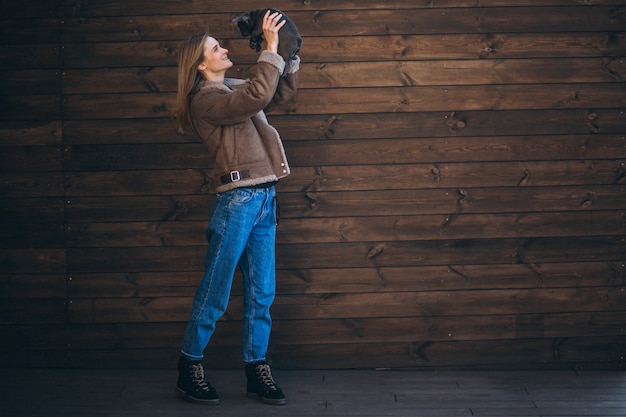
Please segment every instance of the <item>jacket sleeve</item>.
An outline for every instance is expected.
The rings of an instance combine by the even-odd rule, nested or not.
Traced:
[[[277,89],[270,103],[264,110],[268,112],[274,109],[282,107],[293,99],[297,92],[298,76],[298,72],[300,64],[300,59],[298,55],[294,59],[286,63],[284,76],[281,76],[278,85]]]
[[[278,54],[264,50],[258,59],[258,63],[255,68],[255,75],[251,80],[247,81],[245,87],[236,89],[228,92],[227,87],[202,89],[196,93],[192,99],[191,106],[194,119],[204,121],[213,125],[226,125],[239,123],[251,117],[267,107],[276,92],[285,64],[283,59]]]

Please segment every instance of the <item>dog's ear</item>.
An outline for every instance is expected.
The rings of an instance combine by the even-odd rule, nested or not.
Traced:
[[[240,16],[232,20],[233,23],[237,23],[237,24],[242,35],[243,36],[249,36],[251,33],[250,15],[247,13],[245,14]]]

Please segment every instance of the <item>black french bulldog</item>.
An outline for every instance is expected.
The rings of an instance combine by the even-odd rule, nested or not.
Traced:
[[[277,12],[283,14],[282,19],[286,21],[285,25],[279,30],[279,41],[278,52],[283,58],[287,62],[293,59],[301,49],[302,39],[296,26],[292,20],[279,10],[270,8],[256,9],[247,12],[231,21],[237,23],[242,36],[251,38],[249,45],[251,49],[255,49],[258,53],[261,49],[263,40],[263,34],[262,30],[263,18],[268,9],[272,13]]]

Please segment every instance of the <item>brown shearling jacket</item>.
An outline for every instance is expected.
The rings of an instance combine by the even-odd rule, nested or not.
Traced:
[[[224,83],[202,81],[192,93],[190,99],[190,107],[195,130],[208,151],[213,163],[213,187],[217,193],[240,187],[246,187],[274,182],[290,174],[290,170],[280,136],[274,127],[269,124],[263,110],[290,100],[295,95],[297,88],[297,70],[299,66],[299,59],[290,63],[284,76],[285,63],[281,55],[263,50],[254,69],[254,77],[248,80],[226,79]]]

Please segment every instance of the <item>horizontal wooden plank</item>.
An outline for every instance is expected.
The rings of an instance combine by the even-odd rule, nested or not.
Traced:
[[[161,117],[172,118],[174,115],[173,111],[174,107],[175,97],[174,93],[138,93],[129,95],[123,94],[102,94],[87,96],[75,95],[69,96],[65,96],[63,100],[63,114],[69,120],[87,119],[134,118],[157,118]]]
[[[0,122],[0,146],[4,146],[3,151],[8,151],[7,147],[14,146],[41,146],[60,145],[62,140],[61,136],[62,132],[60,119],[55,121],[22,121]]]
[[[530,264],[570,262],[623,262],[626,245],[622,236],[611,236],[514,239],[478,239],[363,243],[281,244],[277,246],[276,262],[279,269],[339,268],[367,268],[390,267],[507,264],[513,263]],[[188,247],[94,248],[67,248],[67,273],[103,273],[168,271],[172,272],[196,271],[203,262],[205,245]]]
[[[43,18],[58,15],[60,8],[60,4],[57,2],[51,2],[48,0],[33,0],[26,2],[19,0],[4,0],[0,5],[0,15],[4,18],[8,17],[15,18]]]
[[[154,169],[160,166],[162,169],[179,168],[195,168],[206,169],[212,166],[207,150],[201,143],[180,144],[124,145],[98,146],[85,145],[81,146],[65,146],[63,155],[65,167],[70,171],[92,171],[106,170],[114,171]],[[158,159],[152,161],[152,156]]]
[[[515,20],[511,21],[511,7],[451,8],[444,11],[433,8],[420,9],[416,8],[368,10],[361,6],[353,10],[299,11],[289,12],[289,17],[294,21],[303,37],[324,35],[334,37],[353,36],[437,34],[467,34],[500,32],[515,33],[533,33],[619,31],[626,31],[626,23],[623,19],[617,18],[613,7],[607,6],[581,7],[518,7],[515,11]],[[182,15],[174,19],[169,16],[136,16],[132,18],[122,17],[64,18],[61,25],[61,39],[62,43],[132,40],[161,40],[184,39],[191,33],[201,32],[210,28],[217,38],[240,36],[231,20],[240,14],[241,10],[222,13],[218,12]]]
[[[2,71],[0,74],[0,87],[5,95],[38,94],[61,94],[61,78],[60,71],[56,69],[44,69],[24,70],[22,69],[17,71]]]
[[[0,248],[64,248],[66,244],[65,239],[65,225],[62,223],[55,223],[41,222],[33,223],[31,219],[31,223],[2,222],[2,228],[0,231]]]
[[[486,34],[412,35],[351,36],[347,37],[314,37],[304,39],[304,46],[299,54],[303,63],[327,64],[333,62],[419,61],[460,59],[465,60],[487,59],[540,58],[569,58],[602,57],[611,62],[609,57],[619,57],[625,54],[626,32],[597,33],[587,32],[575,32],[564,34],[524,34],[508,33]],[[192,31],[188,29],[185,34],[171,41],[144,41],[112,42],[64,44],[63,57],[66,69],[92,68],[110,76],[115,75],[117,71],[109,72],[103,68],[138,67],[145,69],[136,72],[134,78],[160,74],[162,67],[175,67],[177,50],[181,40],[187,38]],[[241,78],[241,73],[248,73],[247,69],[240,66],[255,64],[259,54],[249,49],[249,42],[241,38],[229,39],[215,34],[230,51],[229,55],[236,66],[227,75]],[[77,73],[72,72],[68,81],[72,81]],[[17,55],[14,64],[23,60]],[[37,49],[46,47],[42,45]]]
[[[395,62],[391,61],[377,62],[302,64],[299,73],[299,88],[401,86],[470,85],[570,83],[593,83],[620,82],[626,77],[623,59],[591,58],[544,58],[539,59],[447,60]],[[65,94],[89,94],[119,92],[161,92],[176,91],[176,67],[140,67],[136,68],[123,68],[68,70],[63,73],[63,88]],[[58,74],[50,71],[39,71],[33,75],[52,78],[51,82],[58,79]],[[247,76],[248,67],[236,67],[243,77]],[[24,78],[33,74],[9,74],[9,79],[20,77]]]
[[[22,173],[8,173],[0,171],[0,193],[3,197],[20,197],[24,198],[39,197],[63,197],[63,174],[59,171],[55,171],[43,173],[32,172]]]
[[[21,120],[19,121],[34,120],[38,121],[45,120],[49,121],[61,119],[61,98],[57,95],[30,95],[26,96],[6,96],[0,107],[0,120]]]
[[[612,211],[537,213],[493,214],[474,214],[407,216],[393,216],[285,219],[281,221],[277,237],[278,243],[286,244],[291,243],[358,242],[432,240],[441,239],[461,239],[539,237],[590,236],[626,235],[626,218],[622,210]],[[205,244],[206,221],[192,222],[169,222],[108,223],[67,223],[67,247],[106,247],[193,246]],[[52,245],[55,241],[64,244],[64,236],[33,225],[34,230],[47,238],[38,243],[36,239],[28,238],[28,233],[19,239],[11,239],[13,245]],[[20,224],[8,230],[0,235],[12,237],[21,229],[29,231],[30,227]],[[63,232],[63,228],[55,224],[54,231]]]
[[[509,215],[455,215],[445,216],[437,215],[425,216],[377,217],[306,219],[285,220],[281,225],[278,235],[278,243],[333,242],[364,242],[418,240],[500,238],[581,236],[626,235],[626,218],[621,211],[582,213],[521,213]],[[202,227],[197,227],[195,231],[200,231]],[[165,236],[164,241],[170,241]]]
[[[481,289],[577,287],[620,285],[626,284],[626,267],[623,262],[579,262],[574,261],[566,263],[476,265],[452,265],[444,267],[430,266],[339,269],[293,269],[277,271],[278,294],[328,293],[348,293],[390,291],[445,291]],[[197,285],[197,276],[190,282],[192,286]],[[240,287],[236,280],[235,291]]]
[[[0,298],[0,325],[19,324],[58,324],[67,323],[67,303],[66,299],[41,298]]]
[[[0,293],[3,297],[12,298],[30,299],[41,298],[61,298],[65,299],[67,296],[67,277],[63,274],[49,274],[44,272],[31,274],[14,273],[10,274],[4,272],[0,274]]]
[[[339,63],[328,63],[316,65],[302,65],[299,74],[299,88],[351,87],[378,87],[456,85],[542,84],[622,82],[626,77],[626,66],[623,59],[591,59],[573,58],[571,59],[520,59],[516,60],[498,59],[389,62]]]
[[[387,216],[439,214],[448,215],[463,213],[480,213],[577,211],[582,209],[605,210],[619,210],[624,207],[626,197],[621,186],[520,187],[499,187],[488,189],[422,189],[327,192],[321,191],[289,191],[286,182],[280,184],[279,201],[282,218],[377,216],[384,212]],[[205,220],[212,200],[210,195],[164,194],[159,198],[156,191],[146,196],[141,193],[112,192],[109,188],[104,190],[103,196],[91,191],[85,182],[71,192],[65,212],[68,222],[142,221]],[[95,175],[94,179],[112,180],[110,176]],[[189,182],[179,182],[169,178],[181,187]],[[156,183],[153,190],[158,190]]]
[[[626,128],[626,113],[622,108],[585,110],[581,109],[501,111],[497,110],[485,111],[421,112],[413,113],[386,113],[306,115],[271,115],[271,122],[286,140],[345,139],[380,138],[448,137],[491,136],[506,135],[514,132],[519,135],[613,133],[622,134]]]
[[[57,44],[59,41],[59,19],[55,18],[39,18],[17,19],[5,19],[6,16],[2,16],[2,25],[0,25],[0,34],[3,40],[3,45],[27,44],[50,43]]]
[[[434,111],[445,111],[514,110],[544,109],[619,108],[623,105],[622,97],[626,92],[626,88],[618,84],[552,84],[549,88],[545,85],[456,86],[444,87],[405,87],[383,88],[336,88],[329,90],[299,90],[295,113],[300,114],[320,114],[363,113],[380,112],[384,113]],[[153,100],[138,99],[145,109]],[[91,102],[85,102],[83,106],[92,107]],[[72,109],[68,108],[69,113],[73,113]],[[73,102],[70,107],[77,105]]]
[[[413,177],[426,175],[415,171],[425,170],[430,179],[440,181],[457,176],[457,172],[463,176],[477,170],[472,162],[483,162],[485,167],[480,169],[482,177],[490,177],[493,169],[498,169],[499,175],[508,176],[506,171],[515,172],[514,180],[494,182],[494,184],[518,184],[520,172],[530,171],[539,181],[543,175],[565,177],[573,175],[583,166],[595,169],[594,176],[606,169],[614,172],[606,177],[614,179],[622,164],[620,160],[604,161],[608,156],[612,159],[626,158],[626,142],[622,135],[540,136],[527,137],[507,136],[476,138],[417,138],[373,140],[295,141],[285,143],[291,167],[299,181],[317,180],[320,186],[327,182],[338,183],[344,178],[352,176],[364,181],[373,181],[377,177],[387,177],[397,181],[404,175]],[[206,168],[211,168],[212,162],[205,147],[197,142],[188,144],[86,145],[64,146],[62,151],[64,168],[70,171],[87,171]],[[6,150],[15,155],[14,171],[18,168],[27,169],[29,154],[42,154],[50,158],[60,159],[60,149],[17,148]],[[314,167],[314,171],[302,169],[298,167]],[[352,168],[355,174],[341,171]],[[558,166],[550,169],[547,161]],[[402,166],[385,166],[387,163]],[[376,172],[377,166],[384,171]],[[516,168],[508,168],[509,163]],[[558,171],[568,172],[559,175]],[[540,182],[536,184],[551,184]]]
[[[310,218],[318,217],[368,216],[383,213],[390,215],[437,214],[452,216],[461,212],[466,213],[538,212],[576,210],[587,208],[617,210],[624,205],[624,188],[619,187],[583,188],[529,187],[478,189],[442,189],[357,191],[353,192],[321,192],[311,191],[299,194],[281,194],[279,198],[281,216]]]
[[[306,168],[294,168],[291,175],[284,180],[280,190],[301,191],[315,204],[317,192],[338,191],[379,190],[383,191],[394,190],[445,189],[447,193],[454,188],[491,187],[533,187],[587,185],[623,185],[625,180],[624,168],[626,161],[619,160],[595,160],[567,161],[447,163],[423,164],[328,166],[317,166]],[[87,159],[74,167],[90,167],[99,171],[91,172],[84,169],[74,174],[66,174],[67,196],[89,196],[95,186],[110,195],[123,195],[134,194],[131,190],[143,190],[144,195],[164,194],[164,183],[178,184],[180,188],[175,194],[192,194],[212,190],[212,171],[201,160],[207,156],[193,152],[169,155],[174,160],[173,165],[178,165],[178,155],[183,162],[187,156],[197,157],[194,170],[187,168],[158,170],[160,159],[143,158],[147,166],[137,163],[133,168],[139,171],[105,171],[108,160],[101,167],[95,158],[106,154],[93,149],[84,155]],[[109,159],[130,168],[136,155],[131,152],[119,159]],[[109,163],[111,169],[122,169],[114,163]],[[166,161],[160,168],[166,168],[170,162]],[[100,184],[107,183],[106,189]],[[145,148],[149,153],[154,150]]]
[[[623,237],[570,237],[568,238],[556,238],[461,240],[421,242],[384,242],[377,244],[370,243],[312,244],[295,244],[279,245],[277,249],[277,264],[279,268],[358,267],[409,266],[432,265],[479,264],[489,263],[493,264],[514,263],[534,264],[547,262],[598,261],[612,261],[623,262],[626,246]]]
[[[175,120],[171,119],[142,119],[110,119],[104,124],[98,120],[92,120],[64,121],[64,144],[70,145],[75,144],[126,144],[141,143],[146,144],[169,143],[199,143],[200,139],[193,134],[183,135],[178,133]],[[147,127],[151,134],[145,134]]]
[[[27,146],[17,147],[3,148],[4,159],[0,171],[9,172],[33,172],[60,171],[63,169],[62,162],[62,152],[59,146]]]
[[[369,37],[355,36],[336,38],[315,37],[305,39],[305,45],[300,54],[303,64],[312,63],[323,65],[333,62],[417,61],[458,59],[469,60],[492,58],[497,60],[511,58],[602,57],[606,59],[606,65],[617,65],[610,58],[624,55],[625,33],[579,33],[563,34],[471,34],[438,36],[432,35],[395,36],[391,35]],[[151,89],[163,87],[163,72],[170,73],[176,65],[175,53],[180,41],[157,42],[153,41],[112,42],[103,43],[81,43],[64,45],[63,57],[68,74],[67,82],[70,89],[84,77],[94,77],[88,73],[84,74],[77,70],[93,68],[96,73],[119,79],[122,70],[109,70],[118,67],[139,67],[126,82],[131,83],[138,79],[147,82],[145,87]],[[219,37],[230,52],[229,56],[238,65],[228,72],[229,76],[241,78],[250,71],[244,66],[256,63],[259,54],[250,50],[246,39],[225,39]],[[177,39],[183,39],[189,36],[189,32]],[[336,51],[329,57],[328,50]],[[170,74],[169,83],[174,82]],[[99,89],[93,85],[91,89]]]
[[[487,136],[496,136],[511,147],[511,141],[532,143],[532,136],[559,135],[555,140],[578,135],[616,134],[620,140],[626,128],[626,115],[622,109],[597,109],[591,110],[563,109],[559,110],[547,110],[435,112],[371,114],[285,115],[269,115],[270,121],[279,131],[287,148],[295,141],[310,140],[429,138],[454,138],[451,143],[462,143],[463,138],[475,138]],[[63,144],[114,144],[199,143],[199,139],[193,134],[181,135],[176,132],[176,125],[172,119],[160,118],[140,119],[108,119],[105,125],[99,120],[66,120],[63,125]],[[540,158],[547,149],[533,153],[535,158]],[[514,131],[516,136],[506,139],[504,135],[510,135]],[[518,149],[524,156],[529,150]],[[378,146],[385,146],[386,141],[379,141]],[[544,142],[545,138],[537,139]]]
[[[85,69],[71,69],[63,72],[63,94],[94,94],[112,92],[154,92],[177,91],[177,76],[175,67],[153,67],[115,68]]]
[[[399,165],[382,165],[385,161],[380,161],[381,165],[321,166],[294,168],[291,175],[283,183],[285,190],[303,190],[311,200],[315,200],[315,192],[326,191],[413,189],[493,187],[537,186],[602,185],[620,185],[624,183],[624,163],[621,159],[614,161],[602,161],[596,165],[594,161],[513,162],[505,163],[500,162],[450,163],[414,164],[397,161]],[[358,154],[359,148],[353,148],[353,154]],[[314,154],[322,156],[321,151]]]
[[[0,223],[25,223],[32,222],[34,218],[39,222],[63,223],[65,221],[64,216],[64,200],[61,198],[55,198],[37,197],[33,198],[19,197],[3,197],[2,202],[4,203],[0,207]]]
[[[93,196],[134,195],[153,195],[155,187],[161,189],[160,195],[170,195],[170,196],[208,193],[211,187],[211,174],[210,170],[187,169],[174,171],[133,171],[91,172],[75,172],[66,174],[66,197]],[[161,181],[166,178],[169,183]]]
[[[167,298],[133,299],[69,299],[68,304],[68,323],[119,323],[124,322],[128,323],[137,322],[182,322],[188,319],[191,299],[187,298],[181,299],[174,297],[165,297]]]
[[[114,247],[171,246],[192,246],[205,244],[204,232],[207,221],[192,222],[188,221],[175,222],[151,223],[147,222],[135,223],[81,223],[67,224],[68,247]]]
[[[0,251],[0,270],[4,274],[44,273],[49,274],[55,274],[64,273],[66,269],[66,250],[63,248],[21,248],[15,249],[11,248]]]
[[[280,320],[275,312],[272,337],[274,343],[279,345],[320,344],[412,342],[417,340],[450,341],[486,340],[566,337],[571,334],[575,334],[579,337],[596,336],[620,336],[623,321],[626,317],[626,313],[622,311],[599,313],[549,313],[540,315],[471,316],[423,317],[328,320]],[[227,328],[219,334],[224,335],[228,330],[229,340],[235,346],[240,336],[240,322],[237,327],[227,322],[217,325]]]
[[[299,330],[296,322],[288,320],[274,320],[272,345],[280,346],[327,345],[331,351],[335,349],[342,350],[341,346],[359,342],[363,344],[415,342],[439,334],[438,339],[455,343],[458,339],[445,335],[445,331],[453,326],[455,330],[467,328],[454,336],[467,335],[471,328],[484,337],[499,330],[501,336],[523,330],[525,321],[530,322],[534,316],[496,316],[482,322],[476,317],[453,317],[437,319],[409,318],[399,321],[384,319],[361,320],[352,322],[337,320],[305,320]],[[73,349],[90,349],[90,340],[102,349],[142,349],[179,347],[184,333],[185,322],[161,323],[73,324],[64,329],[54,325],[47,327],[31,325],[17,329],[5,325],[3,340],[13,340],[12,345],[3,348],[22,349],[60,349],[69,344]],[[547,316],[541,334],[534,338],[556,338],[575,326],[579,326],[577,337],[619,336],[616,331],[623,313],[604,313],[552,314]],[[211,346],[238,346],[241,342],[241,323],[221,321],[218,325]],[[386,324],[396,331],[404,327],[411,331],[394,333],[389,340],[372,340],[377,332],[381,333]],[[351,326],[362,324],[363,334],[358,334]]]
[[[492,289],[518,289],[608,286],[613,285],[626,286],[626,267],[624,262],[572,262],[563,263],[474,265],[429,266],[371,268],[277,269],[277,294],[281,295],[362,293],[367,292],[445,291]],[[197,265],[195,271],[167,272],[72,273],[67,280],[68,298],[121,298],[136,297],[145,298],[175,296],[192,298],[203,275],[202,265]],[[242,295],[241,274],[236,270],[232,291],[232,295]],[[21,278],[14,284],[19,286]]]
[[[530,110],[553,109],[619,108],[624,104],[621,99],[626,92],[626,88],[619,84],[575,84],[543,85],[456,86],[442,87],[349,88],[341,88],[317,90],[299,90],[295,113],[300,114],[333,114],[419,112],[434,111],[447,112],[493,110]],[[124,94],[71,95],[63,98],[63,113],[70,120],[97,118],[105,119],[126,118],[148,118],[173,117],[175,93],[135,93]],[[29,96],[12,99],[23,107],[40,105]],[[55,113],[51,111],[47,117],[54,118]],[[10,112],[6,117],[13,117]]]
[[[488,163],[449,163],[386,165],[372,166],[368,165],[301,167],[292,167],[292,175],[281,184],[281,190],[290,191],[303,190],[314,200],[314,193],[322,191],[335,191],[391,189],[451,188],[460,187],[552,186],[563,185],[620,185],[624,184],[623,161],[586,161],[570,161],[547,163],[534,162]],[[178,177],[176,171],[171,171],[171,177]]]
[[[4,325],[0,327],[0,338],[4,341],[0,352],[0,357],[8,351],[15,350],[20,350],[25,351],[38,349],[51,350],[67,349],[68,345],[68,337],[69,333],[67,324],[46,323],[44,324]]]
[[[30,45],[3,45],[3,59],[0,63],[0,69],[4,70],[41,69],[58,69],[60,65],[60,57],[58,44],[32,44]]]
[[[154,219],[161,221],[186,220],[207,220],[210,207],[214,199],[214,195],[202,194],[204,195],[176,196],[148,196],[124,197],[96,196],[92,198],[72,197],[66,200],[67,204],[65,211],[69,222],[88,222],[97,219],[101,221],[143,221]]]
[[[351,164],[358,171],[359,166],[368,165],[368,169],[376,170],[375,166],[389,163],[398,164],[431,163],[438,167],[439,180],[444,180],[441,167],[446,165],[450,170],[453,165],[447,166],[446,162],[474,162],[503,161],[516,165],[516,161],[537,161],[550,160],[558,164],[563,164],[565,160],[600,158],[626,158],[626,142],[622,134],[596,135],[587,135],[515,136],[444,138],[395,138],[332,140],[286,141],[285,145],[290,164],[294,169],[288,180],[299,181],[304,172],[299,167],[316,167],[315,178],[323,178],[327,172],[329,181],[320,181],[320,186],[331,186],[322,182],[334,183],[333,177],[343,178],[345,176],[331,171]],[[361,177],[364,182],[372,179]],[[380,169],[392,169],[381,165]],[[378,176],[388,176],[389,172]],[[352,185],[359,188],[357,184]]]
[[[410,340],[416,338],[415,334],[407,334],[407,330],[418,328],[417,333],[429,340],[474,340],[482,333],[486,339],[506,339],[518,337],[542,337],[549,315],[559,313],[614,312],[611,320],[612,324],[604,323],[614,336],[621,334],[626,313],[623,309],[626,301],[626,291],[622,288],[612,286],[608,287],[535,289],[410,292],[339,294],[317,294],[277,296],[272,306],[273,321],[287,320],[294,325],[291,332],[295,334],[300,322],[303,327],[307,320],[343,320],[349,334],[353,335],[361,329],[360,339],[365,337],[362,325],[375,322],[377,318],[394,318],[394,324],[388,319],[385,325],[368,335],[364,342],[381,341],[381,332],[385,334],[384,340]],[[155,298],[116,298],[70,299],[68,306],[70,323],[109,323],[186,321],[194,297],[159,297]],[[231,296],[228,308],[222,320],[242,320],[243,296]],[[497,324],[499,316],[506,316],[505,321],[511,321],[510,315],[524,315],[513,319],[519,321],[507,325]],[[516,332],[516,327],[527,334],[498,334],[504,330]],[[463,324],[455,324],[462,319],[454,316],[464,317]],[[328,332],[340,338],[337,331]],[[492,333],[488,329],[493,324]]]
[[[339,369],[389,369],[393,368],[442,370],[449,369],[502,369],[507,371],[529,369],[564,369],[570,371],[575,366],[579,371],[604,369],[609,370],[621,370],[623,363],[621,357],[625,344],[622,336],[610,337],[572,337],[568,338],[442,342],[417,341],[410,343],[283,345],[271,344],[269,357],[276,369]],[[2,351],[0,362],[4,367],[81,367],[87,369],[125,369],[174,367],[180,353],[180,346],[173,348],[113,349],[35,349]],[[205,369],[238,369],[241,365],[241,346],[216,346],[212,343],[205,351]]]
[[[510,19],[510,7],[466,8],[453,8],[443,11],[435,9],[376,10],[331,11],[324,13],[302,12],[293,12],[289,14],[304,36],[314,36],[318,33],[324,33],[330,36],[338,36],[388,34],[430,34],[511,32],[524,33],[551,32],[604,31],[609,30],[616,31],[626,29],[626,20],[614,17],[614,8],[607,6],[595,7],[520,7],[515,9],[515,22]]]
[[[493,319],[492,315],[509,314],[538,314],[542,317],[531,317],[525,322],[521,320],[520,325],[528,326],[527,332],[532,331],[533,324],[536,331],[540,332],[542,328],[541,319],[550,315],[546,313],[612,311],[618,312],[612,330],[619,335],[621,324],[626,317],[623,307],[626,300],[626,291],[621,287],[608,287],[517,290],[491,290],[463,292],[420,292],[344,294],[277,297],[272,307],[272,314],[275,319],[310,319],[390,317],[438,317],[456,315],[490,317],[478,317],[476,326],[484,325]],[[240,300],[234,299],[227,313],[231,317],[241,317]],[[455,326],[441,333],[441,341],[448,337],[458,337],[463,330]],[[474,328],[466,337],[482,333],[478,328]],[[516,335],[500,336],[492,335],[488,338],[512,338]],[[405,331],[413,326],[399,325]],[[351,326],[353,331],[357,330],[357,326]],[[391,337],[389,329],[385,334]]]
[[[583,138],[567,143],[567,139],[547,138],[551,143],[542,143],[540,138],[523,138],[453,139],[385,140],[382,147],[375,140],[353,141],[334,141],[322,144],[318,141],[289,143],[286,147],[293,173],[285,181],[290,183],[290,187],[303,190],[357,190],[395,188],[430,188],[488,186],[610,184],[619,184],[626,164],[626,159],[602,160],[590,159],[592,154],[626,158],[626,141],[620,136],[603,137],[598,136],[588,141]],[[148,170],[211,169],[212,162],[205,147],[201,144],[169,145],[151,145],[67,146],[63,148],[63,167],[70,171],[137,171]],[[15,168],[27,168],[18,161]],[[30,153],[30,148],[14,154]]]
[[[156,271],[152,272],[121,273],[73,273],[68,276],[67,283],[68,297],[72,299],[87,298],[100,298],[152,297],[165,296],[192,297],[203,275],[202,266],[198,265],[197,271],[169,272],[164,273]],[[241,294],[241,286],[236,284],[232,292]],[[236,272],[237,278],[234,282],[240,281],[241,277],[240,273]],[[276,278],[279,283],[280,279]]]
[[[85,43],[64,44],[62,55],[63,62],[68,69],[76,68],[123,67],[130,66],[134,67],[143,66],[173,66],[177,64],[176,56],[181,41],[190,35],[186,36],[175,41],[131,42],[105,42],[93,44]]]
[[[583,368],[593,362],[597,365],[603,363],[614,369],[620,369],[620,356],[624,348],[624,337],[617,336],[612,338],[582,338],[528,339],[516,340],[440,342],[418,341],[407,344],[383,344],[309,345],[308,347],[295,345],[272,345],[270,356],[275,366],[289,368],[304,364],[310,368],[357,368],[361,367],[404,368],[431,367],[438,369],[458,367],[469,369],[487,369],[491,367],[498,367],[511,370],[511,363],[517,363],[514,369],[523,369],[530,366],[535,369],[545,366],[562,366],[570,370],[576,362]],[[212,364],[219,368],[219,361],[211,358],[227,349],[209,349],[207,353],[208,367]]]
[[[333,63],[317,64],[300,64],[298,88],[362,87],[377,87],[456,85],[537,84],[556,83],[592,83],[621,82],[626,76],[626,68],[623,59],[591,58],[545,58],[538,59],[437,60],[433,61]],[[155,92],[177,91],[175,67],[139,67],[135,68],[76,69],[63,72],[63,90],[65,94],[83,94]],[[8,74],[12,85],[17,87],[32,74]],[[57,77],[50,71],[42,71],[33,75],[41,77]],[[238,67],[242,77],[247,75],[249,67]]]
[[[554,57],[606,57],[623,55],[625,38],[623,33],[569,32],[571,33],[506,33],[423,35],[350,36],[342,37],[305,37],[303,49],[299,53],[304,62],[318,63],[363,61],[365,55],[371,61],[414,61],[460,59],[486,59]],[[239,41],[228,39],[223,42],[229,47],[233,61],[238,64],[255,63],[254,55],[245,49],[246,45],[240,45]],[[364,48],[370,48],[372,53],[364,54]]]
[[[75,1],[69,0],[61,0],[60,9],[65,16],[77,15],[82,16],[116,16],[122,9],[129,15],[152,15],[156,14],[171,15],[180,14],[182,9],[185,13],[207,13],[206,5],[202,2],[195,0],[175,0],[156,4],[160,7],[155,8],[155,1],[136,0],[129,4],[123,1],[93,0],[88,3],[77,5]],[[329,10],[382,9],[435,9],[455,7],[487,7],[484,5],[478,4],[473,0],[439,0],[435,3],[415,4],[400,0],[394,0],[382,2],[375,0],[351,0],[339,2],[331,0],[323,0],[296,2],[289,0],[277,0],[272,3],[273,7],[286,11],[314,10],[325,11]],[[212,4],[211,11],[216,12],[245,11],[251,7],[248,0],[235,0],[234,1]],[[491,0],[488,6],[537,6],[537,3],[531,0]],[[573,6],[572,1],[562,0],[545,0],[540,4],[546,6]],[[620,0],[595,0],[592,5],[621,5]],[[590,4],[582,3],[582,5],[592,6]]]

